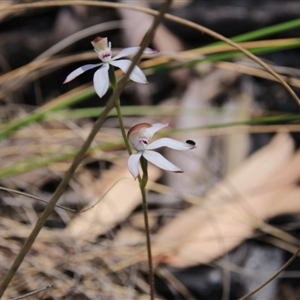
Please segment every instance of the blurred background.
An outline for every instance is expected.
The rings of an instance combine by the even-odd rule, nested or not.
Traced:
[[[271,277],[300,247],[300,191],[298,185],[300,174],[300,123],[299,104],[273,76],[258,64],[230,46],[203,32],[197,23],[235,41],[271,66],[292,88],[300,97],[300,6],[297,0],[224,1],[174,0],[168,16],[158,29],[150,47],[159,51],[156,55],[144,56],[140,64],[149,82],[148,86],[129,82],[120,97],[126,130],[137,123],[169,123],[170,127],[156,135],[168,136],[181,140],[194,140],[198,146],[195,150],[183,152],[161,149],[162,154],[184,170],[184,174],[170,174],[149,165],[148,199],[155,268],[157,299],[237,299],[250,292]],[[108,37],[115,54],[122,48],[139,45],[154,17],[142,11],[148,9],[158,10],[164,1],[81,1],[34,1],[5,0],[0,2],[0,190],[0,280],[4,277],[44,208],[111,95],[111,90],[100,100],[92,86],[93,71],[89,71],[66,84],[62,84],[68,74],[81,65],[99,62],[90,42],[97,36]],[[4,299],[12,299],[50,285],[55,285],[27,299],[148,299],[147,266],[143,215],[139,188],[127,169],[128,155],[123,144],[114,109],[97,135],[90,149],[58,203],[61,207],[56,207],[6,292]],[[300,299],[300,261],[297,257],[281,274],[249,299],[265,300]]]

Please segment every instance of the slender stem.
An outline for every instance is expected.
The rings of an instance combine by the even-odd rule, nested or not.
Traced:
[[[124,126],[123,121],[122,113],[121,112],[121,108],[120,99],[118,98],[115,104],[115,105],[117,112],[118,119],[119,123],[119,125],[122,135],[126,148],[130,156],[132,153],[131,148],[128,140],[127,137]]]
[[[152,300],[154,300],[155,289],[154,280],[153,263],[152,259],[151,242],[150,230],[148,214],[148,207],[146,193],[146,186],[148,179],[147,160],[143,157],[141,157],[141,165],[143,173],[143,177],[138,177],[142,198],[142,202],[144,219],[146,236],[146,242],[148,262],[149,274],[150,298]],[[132,153],[130,145],[125,131],[122,114],[121,109],[120,98],[118,98],[115,103],[115,105],[119,122],[119,126],[129,155],[133,154]],[[116,87],[116,81],[115,74],[113,69],[110,65],[109,72],[109,76],[111,85],[114,90]]]
[[[109,80],[113,90],[115,90],[117,86],[117,82],[115,74],[114,67],[111,65],[109,65],[109,70],[108,72],[109,76]]]
[[[141,184],[140,187],[142,198],[143,213],[144,217],[145,230],[146,234],[147,250],[148,265],[149,271],[148,277],[150,289],[150,300],[154,300],[155,292],[155,288],[154,273],[152,256],[151,241],[150,228],[149,224],[148,211],[148,205],[146,197],[146,191],[144,186],[143,188]]]
[[[143,173],[142,179],[140,181],[141,186],[144,188],[145,188],[148,181],[148,161],[142,156],[140,160],[140,162]]]
[[[140,161],[143,172],[143,176],[141,180],[140,181],[140,188],[142,196],[143,213],[144,217],[145,229],[146,234],[147,250],[148,260],[149,274],[150,296],[150,300],[154,300],[154,286],[155,288],[154,275],[152,256],[151,241],[151,239],[149,222],[148,213],[148,205],[146,195],[146,189],[145,189],[148,179],[148,177],[147,160],[142,156]]]
[[[119,120],[119,125],[122,135],[126,148],[130,156],[132,153],[131,148],[125,131],[121,109],[120,97],[118,97],[115,103],[115,107],[117,112],[118,122]],[[109,70],[109,79],[113,90],[115,90],[117,86],[117,83],[115,74],[113,66],[110,65]]]

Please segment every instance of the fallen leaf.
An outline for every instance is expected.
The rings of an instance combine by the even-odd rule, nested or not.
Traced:
[[[141,195],[138,181],[134,181],[128,170],[125,164],[117,165],[108,170],[104,179],[96,183],[86,184],[85,188],[86,192],[91,198],[91,203],[94,203],[103,197],[99,203],[91,209],[83,213],[77,215],[69,224],[66,229],[67,234],[77,239],[93,241],[98,237],[114,227],[120,222],[126,219],[130,214],[141,202]],[[149,164],[149,180],[154,181],[158,179],[161,173],[161,170]]]
[[[269,144],[249,157],[237,170],[227,177],[195,205],[182,212],[166,225],[161,230],[155,237],[153,251],[156,255],[154,260],[167,263],[175,267],[186,267],[201,263],[207,263],[223,255],[228,251],[239,245],[243,240],[250,237],[255,229],[260,226],[264,220],[282,213],[300,212],[300,189],[295,185],[300,176],[300,152],[293,154],[293,139],[287,134],[282,133],[276,135]]]

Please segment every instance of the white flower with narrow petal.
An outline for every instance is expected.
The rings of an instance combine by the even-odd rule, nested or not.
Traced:
[[[119,52],[116,56],[112,57],[111,44],[107,38],[97,37],[91,42],[99,58],[103,62],[96,64],[88,64],[80,67],[76,69],[68,75],[64,82],[65,83],[69,82],[78,76],[89,70],[93,68],[100,67],[95,73],[93,79],[94,87],[96,92],[100,98],[106,93],[109,87],[109,77],[108,73],[110,65],[120,68],[125,74],[131,65],[131,61],[127,59],[118,59],[120,58],[136,54],[141,47],[131,47],[123,49]],[[147,80],[144,74],[141,69],[136,65],[130,75],[130,79],[136,82],[146,84]],[[143,53],[146,54],[152,54],[157,52],[149,48],[146,48]]]
[[[169,138],[161,138],[152,142],[150,141],[155,133],[163,128],[168,126],[168,124],[157,123],[157,124],[140,123],[132,127],[128,132],[127,136],[131,145],[137,152],[131,155],[128,160],[128,167],[130,172],[136,180],[139,174],[139,161],[142,156],[147,160],[162,169],[173,172],[178,173],[183,173],[183,170],[173,164],[165,158],[160,154],[151,150],[154,150],[162,147],[166,147],[177,150],[187,150],[191,149],[196,148],[195,142],[188,140],[184,142]]]

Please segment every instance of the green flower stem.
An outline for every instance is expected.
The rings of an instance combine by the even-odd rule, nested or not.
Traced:
[[[154,299],[154,285],[155,287],[154,278],[154,273],[152,257],[151,240],[149,221],[148,214],[148,205],[146,195],[146,185],[148,181],[148,163],[146,159],[142,156],[141,157],[140,162],[143,173],[142,178],[139,177],[140,188],[142,196],[142,202],[144,219],[146,236],[148,261],[149,275],[150,295],[151,299]]]
[[[140,181],[141,186],[144,188],[145,188],[148,181],[148,162],[142,155],[140,160],[141,166],[143,173],[142,179]]]
[[[109,76],[109,80],[111,85],[113,89],[114,90],[115,90],[117,86],[117,82],[115,74],[114,67],[110,65],[109,66],[109,70],[108,72]]]
[[[154,277],[152,256],[151,245],[151,241],[149,221],[148,214],[148,207],[146,193],[146,186],[148,179],[147,160],[142,156],[140,161],[143,173],[143,176],[138,176],[139,183],[142,197],[142,201],[144,220],[146,236],[146,242],[148,261],[149,275],[150,297],[151,300],[154,300]],[[127,150],[130,156],[132,153],[131,148],[125,131],[121,109],[120,98],[116,98],[115,105],[119,122],[119,125],[125,145]],[[111,65],[109,68],[109,77],[112,88],[115,90],[117,86],[115,74],[114,70]]]
[[[130,156],[132,153],[131,148],[126,134],[123,122],[123,116],[122,118],[121,107],[120,100],[119,97],[116,101],[115,105],[117,112],[118,119],[119,123],[119,125],[122,135],[126,148]]]
[[[131,149],[125,130],[123,120],[121,109],[120,98],[118,97],[115,103],[115,106],[117,113],[119,124],[119,125],[122,135],[126,148],[130,156],[132,153]],[[115,75],[114,69],[111,65],[109,68],[109,79],[113,90],[115,90],[117,86],[117,83]]]

